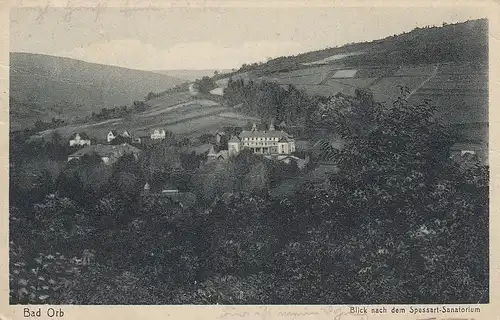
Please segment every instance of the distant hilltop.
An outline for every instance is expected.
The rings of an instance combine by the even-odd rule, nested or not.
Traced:
[[[382,65],[404,65],[427,64],[449,62],[467,62],[488,63],[488,19],[477,19],[460,23],[450,24],[444,23],[440,26],[432,26],[418,27],[409,32],[393,35],[382,39],[364,42],[347,44],[343,46],[313,51],[295,55],[278,57],[263,63],[244,64],[241,68],[232,74],[251,71],[260,74],[269,74],[277,72],[287,72],[306,68],[311,65],[332,65],[348,67]]]
[[[103,108],[130,105],[136,100],[143,100],[147,93],[151,91],[162,91],[184,82],[184,80],[156,73],[85,62],[74,59],[39,54],[10,52],[10,119],[11,129],[30,127],[38,119],[49,121],[53,118],[69,120],[79,116],[87,116],[94,112],[99,112]]]

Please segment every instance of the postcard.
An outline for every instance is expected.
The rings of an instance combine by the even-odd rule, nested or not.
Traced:
[[[21,1],[1,4],[2,78],[2,192],[2,299],[0,319],[328,319],[332,320],[401,319],[493,319],[498,309],[498,195],[497,150],[494,124],[498,122],[499,52],[499,5],[492,1],[464,2],[414,2],[158,1]]]

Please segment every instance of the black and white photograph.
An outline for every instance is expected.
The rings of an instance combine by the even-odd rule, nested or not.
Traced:
[[[45,5],[9,9],[9,99],[8,180],[9,249],[9,305],[279,305],[490,304],[489,39],[489,20],[483,7],[464,7],[283,7],[235,6],[213,7],[60,7]]]

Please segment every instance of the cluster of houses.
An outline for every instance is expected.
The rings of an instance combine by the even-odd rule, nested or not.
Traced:
[[[105,164],[111,164],[125,154],[132,154],[136,159],[142,150],[130,144],[141,144],[147,139],[155,141],[166,139],[167,135],[165,129],[154,129],[149,136],[134,137],[128,130],[124,130],[121,134],[114,130],[112,130],[107,133],[105,141],[102,143],[93,144],[89,136],[85,132],[73,133],[70,137],[68,143],[70,147],[82,147],[68,156],[68,161],[79,160],[84,156],[94,154],[99,156]]]
[[[119,138],[125,139],[134,143],[142,143],[145,139],[158,140],[164,140],[166,137],[166,131],[163,129],[154,129],[152,133],[148,136],[134,137],[131,135],[129,131],[125,130],[123,133],[119,134],[117,131],[113,130],[109,131],[107,135],[107,142],[110,143],[114,141],[116,139],[121,139]]]
[[[167,137],[165,129],[154,129],[149,136],[133,137],[128,130],[124,130],[121,134],[114,130],[109,131],[106,137],[106,142],[109,143],[113,142],[116,139],[122,138],[135,143],[141,143],[144,139],[159,140],[163,140]],[[78,146],[87,146],[92,144],[91,140],[87,134],[83,132],[73,133],[69,138],[69,147]]]
[[[221,161],[237,155],[242,151],[246,149],[270,159],[278,160],[287,163],[295,161],[300,168],[305,167],[310,159],[302,159],[291,154],[296,151],[295,140],[290,134],[282,130],[276,130],[272,122],[267,130],[259,130],[255,123],[251,130],[241,130],[229,132],[221,131],[216,132],[215,137],[215,144],[203,144],[193,148],[196,154],[205,154],[207,157],[207,161]],[[160,141],[167,138],[167,132],[163,129],[154,129],[149,136],[133,137],[130,132],[126,130],[120,133],[114,130],[109,131],[106,136],[105,142],[96,144],[93,144],[87,134],[83,133],[76,133],[71,136],[69,140],[69,146],[73,147],[78,146],[82,148],[73,153],[68,156],[68,161],[76,159],[80,159],[84,156],[90,154],[96,154],[100,156],[104,163],[111,164],[124,154],[132,154],[137,157],[141,150],[134,146],[145,142],[145,139]]]

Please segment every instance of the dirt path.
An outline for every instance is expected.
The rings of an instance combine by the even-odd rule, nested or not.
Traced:
[[[434,69],[431,73],[428,78],[427,78],[415,88],[407,95],[406,99],[408,99],[419,90],[428,82],[436,76],[439,66],[435,64]]]
[[[113,118],[111,119],[110,119],[99,122],[87,124],[73,124],[61,127],[54,129],[50,129],[39,132],[38,135],[44,136],[48,134],[50,134],[57,130],[65,129],[68,130],[72,129],[75,131],[86,129],[93,127],[98,126],[105,124],[121,123],[122,122],[122,118]]]

